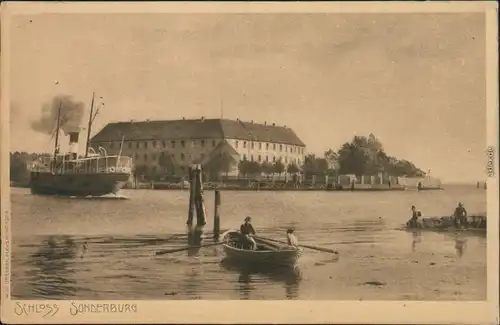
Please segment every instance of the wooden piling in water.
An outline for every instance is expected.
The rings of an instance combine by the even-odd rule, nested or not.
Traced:
[[[195,209],[195,190],[194,173],[194,169],[191,165],[188,170],[188,178],[190,186],[189,205],[188,209],[188,213],[187,224],[189,228],[191,228],[193,224],[194,213]]]
[[[219,239],[220,231],[220,209],[221,201],[220,190],[215,190],[214,218],[213,232],[213,236],[214,240],[218,240]]]
[[[194,193],[197,219],[197,226],[204,226],[206,223],[206,215],[203,194],[203,187],[202,174],[201,165],[197,165],[195,171],[195,184],[196,184]]]
[[[202,245],[203,239],[203,226],[197,225],[196,226],[190,229],[189,229],[187,238],[189,247],[190,246],[198,246]]]

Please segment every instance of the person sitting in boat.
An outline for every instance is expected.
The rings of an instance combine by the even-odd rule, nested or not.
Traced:
[[[460,202],[459,201],[458,205],[455,210],[453,215],[454,219],[455,226],[458,226],[458,224],[465,226],[467,225],[467,212],[462,203]]]
[[[293,247],[298,247],[298,241],[295,235],[294,234],[294,229],[288,229],[287,232],[287,239],[288,245],[292,246]]]
[[[256,234],[256,233],[251,223],[251,219],[248,215],[244,220],[244,224],[241,225],[240,230],[240,231],[244,238],[251,246],[252,251],[257,249],[257,244],[252,236]]]

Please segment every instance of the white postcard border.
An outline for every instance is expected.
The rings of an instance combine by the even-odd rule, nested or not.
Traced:
[[[395,302],[349,301],[49,301],[22,301],[10,300],[10,252],[9,248],[11,237],[9,217],[10,209],[10,196],[8,163],[10,142],[9,115],[9,17],[14,14],[63,13],[226,13],[329,12],[347,13],[354,12],[372,13],[381,12],[401,13],[408,12],[486,12],[487,36],[487,125],[487,144],[495,149],[498,157],[498,83],[497,4],[492,2],[445,2],[405,3],[401,2],[331,3],[267,3],[263,2],[245,3],[100,3],[2,3],[1,30],[2,42],[1,65],[1,151],[2,263],[2,293],[1,316],[2,322],[15,323],[175,323],[385,323],[498,323],[499,295],[498,288],[499,204],[498,158],[494,160],[495,176],[488,179],[487,199],[489,220],[488,225],[488,281],[487,302],[413,302],[399,301]],[[122,313],[83,313],[71,314],[77,304],[91,304],[96,305],[105,303],[118,305],[129,304],[130,312]],[[23,304],[57,304],[58,312],[53,316],[43,317],[49,307],[38,313],[23,313]]]

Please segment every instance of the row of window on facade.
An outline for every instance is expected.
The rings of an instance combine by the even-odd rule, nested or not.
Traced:
[[[300,164],[300,159],[284,157],[284,164],[291,163]],[[166,153],[162,152],[158,155],[153,152],[150,157],[152,162],[156,161],[160,157],[161,157]],[[259,155],[256,157],[258,162],[270,162],[271,160],[268,156],[262,157],[262,155]],[[184,153],[180,153],[179,157],[182,162],[185,162],[186,157]],[[142,154],[136,153],[135,156],[135,161],[140,160]],[[148,154],[143,154],[142,156],[144,161],[148,161]],[[205,158],[205,154],[203,153],[199,155],[201,161]],[[248,160],[247,155],[242,155],[241,160]],[[279,158],[272,156],[272,162],[276,162]],[[250,161],[255,161],[254,155],[250,155]],[[190,153],[189,158],[189,162],[194,161],[192,156]],[[171,154],[172,159],[176,160],[175,154]]]
[[[151,156],[148,156],[148,154],[143,154],[142,156],[144,161],[148,161],[148,158],[150,158],[150,161],[156,161],[159,157],[163,157],[166,153],[165,152],[161,152],[158,156],[156,153],[152,153]],[[184,153],[181,153],[179,156],[181,161],[184,161],[186,157]],[[137,153],[135,155],[135,160],[140,160],[141,156],[141,154]],[[205,155],[203,152],[200,156],[200,157],[202,161],[205,157]],[[175,154],[171,154],[172,159],[176,160],[175,159]],[[192,156],[193,155],[189,154],[189,160],[192,161]]]
[[[273,143],[265,143],[265,149],[268,150],[272,147],[272,150],[281,152],[285,151],[286,152],[304,154],[304,148],[296,146],[279,144]],[[250,142],[242,141],[242,148],[257,149],[262,150],[264,143],[251,141]],[[159,141],[155,140],[151,142],[153,148],[157,148],[160,143],[163,148],[167,148],[167,141],[165,140]],[[135,142],[137,150],[141,148],[141,143],[143,149],[148,149],[148,143],[146,140],[145,142]],[[171,148],[176,148],[177,140],[171,140],[170,143]],[[208,141],[204,140],[200,140],[200,145],[203,149],[205,147]],[[186,142],[184,139],[179,141],[181,147],[184,148],[186,147]],[[235,148],[238,149],[240,145],[240,141],[236,139],[235,144]],[[133,142],[128,142],[127,144],[129,149],[133,149]],[[217,143],[215,139],[211,141],[212,147],[215,147]],[[115,143],[110,141],[109,148],[113,148]],[[191,144],[192,146],[196,145],[195,140],[191,140]],[[118,145],[122,145],[119,142]]]
[[[163,148],[167,147],[167,140],[163,140],[159,141],[155,140],[151,143],[153,148],[158,148],[160,143]],[[148,147],[148,141],[143,141],[145,142],[135,142],[136,146],[137,149],[144,148],[142,149],[147,149]],[[176,140],[171,140],[170,142],[171,148],[176,148],[177,142]],[[186,148],[186,141],[184,140],[180,140],[179,143],[182,148]],[[128,141],[127,144],[129,149],[133,149],[133,144],[134,142]],[[201,147],[205,147],[207,142],[208,141],[202,140],[200,142]],[[215,147],[217,143],[215,139],[211,141],[212,147]],[[114,142],[110,142],[109,147],[112,148],[114,147]],[[194,146],[195,144],[195,140],[191,140],[191,145]],[[118,143],[119,146],[122,143]],[[143,144],[141,148],[141,143]]]
[[[301,159],[284,157],[284,163],[286,164],[290,163],[294,163],[298,165],[300,164],[300,160]],[[270,162],[269,156],[265,156],[263,160],[263,157],[260,155],[257,156],[257,161],[260,162]],[[274,156],[273,155],[272,160],[273,163],[283,158],[279,157]],[[243,154],[245,155],[242,155],[242,160],[247,160],[247,155]],[[255,161],[254,159],[254,155],[250,155],[250,161]]]
[[[287,145],[272,143],[273,144],[267,143],[265,143],[265,150],[269,150],[272,144],[272,150],[276,151],[279,147],[279,152],[283,152],[283,151],[292,153],[296,153],[303,154],[303,148],[301,147],[289,145],[287,148]],[[259,150],[262,150],[263,146],[263,142],[254,142],[252,141],[248,143],[248,148],[251,149],[258,149],[256,148],[257,146]],[[247,148],[247,141],[242,141],[242,146],[243,148]],[[235,142],[235,148],[238,149],[239,147],[239,142],[237,139]]]

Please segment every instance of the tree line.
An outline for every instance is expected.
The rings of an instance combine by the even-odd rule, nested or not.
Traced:
[[[20,184],[28,184],[30,175],[29,173],[28,164],[32,161],[36,160],[43,157],[49,157],[51,154],[43,153],[33,153],[15,151],[10,153],[10,181]]]
[[[238,173],[245,177],[250,177],[262,174],[270,175],[275,174],[280,175],[286,172],[292,174],[296,173],[300,171],[300,167],[294,163],[286,164],[280,159],[273,162],[266,161],[262,162],[246,160],[240,160],[237,165]],[[160,178],[166,176],[182,176],[186,173],[186,169],[178,165],[168,153],[165,152],[160,155],[158,160],[159,170],[152,170],[145,165],[140,165],[136,166],[135,171],[136,176],[141,175],[148,176],[148,178]],[[232,171],[236,161],[230,154],[222,152],[211,158],[207,163],[203,164],[203,169],[205,173],[209,174],[211,179],[215,179],[222,175],[226,175]]]
[[[294,163],[285,164],[280,158],[273,162],[263,162],[244,160],[239,161],[237,167],[240,175],[247,177],[263,174],[271,175],[275,174],[280,175],[285,172],[292,174],[300,172],[307,177],[313,175],[321,177],[326,175],[333,176],[349,174],[358,176],[367,175],[376,175],[381,172],[391,176],[423,177],[426,173],[407,160],[399,159],[386,153],[381,142],[371,133],[369,136],[354,136],[351,141],[345,143],[335,151],[331,149],[326,150],[323,156],[317,156],[313,154],[307,154],[300,166]],[[42,153],[10,152],[10,181],[22,183],[29,180],[28,162],[50,154]],[[158,164],[160,168],[154,172],[145,165],[137,165],[134,171],[135,175],[143,175],[156,178],[163,176],[181,175],[185,174],[185,169],[178,165],[169,154],[164,153],[159,156]],[[227,153],[222,152],[203,165],[203,169],[214,178],[231,172],[236,161]]]
[[[343,143],[337,150],[329,149],[320,157],[313,154],[307,154],[300,166],[294,163],[285,164],[280,158],[273,162],[263,162],[244,160],[239,161],[238,166],[239,174],[246,177],[264,174],[270,175],[275,174],[280,175],[285,172],[292,174],[300,172],[306,176],[333,176],[351,174],[359,177],[363,175],[377,175],[381,173],[391,176],[423,177],[426,173],[406,159],[399,159],[386,153],[381,142],[372,133],[369,136],[354,136],[351,141]],[[235,160],[228,153],[220,153],[203,166],[204,170],[212,176],[221,175],[231,172]],[[169,155],[160,155],[159,164],[161,170],[156,173],[175,175],[183,173]],[[138,170],[144,174],[148,168],[144,166],[137,166]]]
[[[381,142],[372,133],[368,137],[360,136],[354,136],[352,140],[343,144],[336,152],[330,150],[325,153],[325,159],[332,161],[337,161],[338,171],[339,174],[353,174],[357,176],[366,175],[375,175],[379,173],[384,173],[393,176],[424,177],[426,173],[417,167],[410,161],[403,159],[399,159],[393,156],[389,156],[385,151]]]

